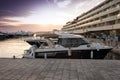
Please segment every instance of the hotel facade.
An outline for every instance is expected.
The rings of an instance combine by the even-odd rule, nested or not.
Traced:
[[[118,33],[120,33],[120,0],[105,0],[105,1],[101,3],[95,7],[85,13],[84,13],[79,16],[78,16],[73,20],[68,22],[64,25],[62,29],[63,31],[67,31],[71,33],[78,34],[96,33],[105,33],[110,34],[108,33],[113,33],[113,32],[117,34]]]

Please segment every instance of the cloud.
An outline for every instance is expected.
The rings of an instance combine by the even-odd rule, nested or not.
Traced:
[[[33,13],[31,13],[34,9],[35,8],[39,6],[39,9],[43,7],[45,5],[46,1],[42,0],[0,0],[0,23],[6,23],[10,22],[11,23],[18,22],[18,20],[14,20],[9,18],[20,17],[26,17],[31,15]]]
[[[73,0],[54,0],[54,3],[60,8],[64,8],[68,6],[72,1]]]
[[[35,8],[39,6],[40,9],[44,4],[45,6],[46,1],[42,0],[0,0],[0,17],[4,17],[8,16],[6,17],[11,16],[9,17],[13,16],[11,17],[16,16],[14,17],[19,16],[28,16],[30,14],[30,10],[31,11]]]
[[[2,18],[0,19],[0,23],[4,23],[13,22],[20,22],[17,20],[13,20]]]
[[[7,17],[11,16],[12,17],[17,15],[13,12],[8,10],[0,10],[0,18]]]
[[[22,31],[20,30],[24,31],[28,31],[37,32],[42,31],[40,32],[49,31],[53,31],[51,30],[56,29],[60,30],[62,27],[62,25],[44,25],[30,24],[20,24],[19,26],[18,24],[16,28],[16,26],[12,26],[8,25],[10,26],[7,26],[3,25],[5,26],[0,26],[0,31],[5,32],[11,32]]]
[[[86,12],[99,4],[104,1],[106,0],[86,0],[82,2],[77,4],[75,8],[75,12],[78,14],[82,14],[82,13]]]

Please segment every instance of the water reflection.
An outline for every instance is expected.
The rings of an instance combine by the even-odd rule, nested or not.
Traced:
[[[18,39],[11,39],[3,41],[0,41],[0,58],[12,58],[14,54],[17,58],[22,58],[22,54],[23,54],[25,49],[29,49],[30,45],[24,41],[24,38],[20,38]]]

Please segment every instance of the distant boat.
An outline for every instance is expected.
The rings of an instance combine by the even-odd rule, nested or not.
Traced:
[[[25,41],[32,45],[36,45],[37,47],[37,44],[33,44],[39,42],[39,48],[35,48],[35,46],[31,54],[30,50],[29,53],[28,52],[27,56],[29,55],[31,57],[36,58],[43,57],[47,58],[45,57],[56,58],[66,58],[83,59],[104,59],[104,58],[107,54],[112,48],[113,47],[103,45],[99,43],[90,43],[86,40],[85,39],[84,37],[80,35],[76,35],[67,33],[59,33],[55,34],[45,34],[40,36],[44,37],[44,40],[31,40]],[[23,57],[26,57],[24,54]]]
[[[6,34],[2,33],[0,33],[0,40],[4,40],[7,36]]]

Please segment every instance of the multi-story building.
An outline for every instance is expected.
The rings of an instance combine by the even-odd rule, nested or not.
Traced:
[[[120,32],[120,0],[105,0],[105,1],[101,3],[92,9],[88,11],[85,13],[84,13],[77,17],[72,21],[67,22],[66,25],[63,26],[62,30],[67,31],[72,33],[81,34],[86,33],[90,33],[95,32],[93,33],[100,32],[107,32],[107,33],[115,31],[113,32]]]

